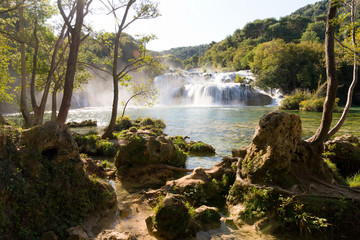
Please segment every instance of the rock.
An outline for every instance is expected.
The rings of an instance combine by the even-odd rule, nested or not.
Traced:
[[[280,223],[273,218],[266,217],[261,219],[254,224],[256,230],[265,234],[274,234],[280,227]]]
[[[68,236],[67,240],[89,240],[89,238],[87,234],[85,232],[81,226],[78,226],[70,228],[66,231],[68,233],[69,237]]]
[[[146,219],[146,223],[150,234],[155,236],[159,238],[169,239],[182,239],[179,237],[186,237],[191,218],[188,208],[186,206],[182,196],[173,194],[168,194],[163,200],[156,208],[154,216],[150,217]]]
[[[164,189],[186,196],[187,201],[188,201],[195,206],[199,206],[205,203],[209,203],[213,204],[217,206],[225,201],[223,199],[230,186],[234,182],[235,178],[235,171],[232,167],[232,164],[238,160],[235,158],[225,157],[222,162],[215,165],[212,169],[206,170],[201,168],[197,168],[189,175],[187,175],[179,179],[168,181],[164,187]]]
[[[340,174],[345,177],[354,174],[360,170],[360,148],[359,142],[357,138],[350,134],[347,134],[342,136],[337,137],[333,140],[327,141],[325,144],[325,151],[324,156],[329,159],[331,162],[335,163],[338,169]]]
[[[124,168],[139,167],[143,166],[147,164],[166,164],[177,167],[185,167],[186,155],[177,149],[172,142],[172,141],[162,136],[156,137],[146,137],[134,135],[125,145],[121,146],[115,158],[115,166],[118,168]]]
[[[242,163],[241,174],[243,177],[247,177],[261,179],[265,176],[265,173],[273,173],[277,174],[280,172],[287,173],[291,171],[291,161],[295,159],[296,157],[295,153],[298,145],[301,141],[301,122],[300,117],[294,114],[291,114],[278,111],[274,111],[267,114],[262,117],[259,122],[259,125],[256,129],[252,142],[247,151],[247,153]]]
[[[49,121],[42,125],[39,125],[27,130],[22,131],[21,141],[22,151],[23,155],[30,154],[45,157],[50,161],[54,161],[58,163],[72,159],[80,159],[78,147],[67,128],[66,125],[60,124],[53,122]]]
[[[247,153],[248,147],[243,147],[239,149],[232,149],[232,156],[235,157],[245,158],[245,157]]]
[[[80,122],[69,122],[65,124],[70,128],[74,128],[87,127],[96,127],[97,125],[97,121],[89,120],[85,120],[79,123]]]
[[[211,229],[219,228],[220,226],[220,219],[221,217],[218,209],[214,207],[211,207],[203,205],[202,206],[196,209],[195,210],[196,215],[195,219],[199,225],[201,230],[207,231]]]
[[[134,185],[136,183],[140,187],[144,186],[161,185],[173,177],[173,172],[165,167],[168,165],[178,167],[185,167],[185,164],[187,156],[175,146],[171,140],[163,136],[156,137],[152,136],[133,135],[124,145],[120,146],[120,149],[115,157],[115,165],[118,170],[119,175],[122,180],[126,180],[130,184]]]
[[[98,235],[96,239],[101,240],[136,240],[137,238],[129,233],[130,232],[125,232],[121,233],[114,230],[104,230]]]
[[[10,135],[0,127],[0,136],[6,136],[6,147],[4,152],[7,157],[0,156],[0,187],[1,191],[0,204],[0,219],[9,219],[9,221],[0,221],[1,234],[4,239],[38,239],[42,238],[53,239],[50,235],[45,233],[52,232],[58,236],[64,236],[64,230],[73,224],[77,224],[85,217],[97,210],[101,210],[113,206],[116,202],[116,197],[113,188],[106,182],[99,179],[91,179],[85,174],[84,164],[81,160],[76,143],[73,139],[66,125],[50,122],[26,130],[12,129]],[[86,239],[86,236],[79,232],[77,239]],[[1,145],[4,140],[0,140]]]
[[[194,142],[195,141],[191,141],[189,142],[188,151],[190,155],[210,156],[215,155],[215,150],[211,145],[204,143],[200,141]]]
[[[212,156],[215,154],[215,150],[211,145],[204,143],[201,141],[187,141],[185,140],[189,137],[175,136],[174,137],[170,137],[171,141],[183,151],[188,154],[190,155],[201,156]]]

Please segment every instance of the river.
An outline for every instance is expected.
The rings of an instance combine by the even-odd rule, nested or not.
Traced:
[[[189,136],[190,140],[201,141],[211,144],[216,150],[216,155],[212,157],[190,157],[187,162],[187,168],[202,167],[209,168],[220,161],[222,157],[231,155],[231,149],[248,145],[250,143],[256,127],[261,116],[271,111],[277,110],[277,106],[209,106],[205,107],[185,106],[159,106],[150,108],[129,108],[125,113],[133,119],[140,117],[150,117],[163,119],[166,125],[165,133],[171,136],[180,135],[185,136]],[[100,127],[105,127],[110,118],[111,111],[111,107],[87,107],[89,108],[74,109],[69,111],[68,121],[75,121],[79,122],[88,119],[97,120]],[[296,114],[301,117],[303,129],[303,137],[306,138],[315,132],[321,120],[321,113],[308,112],[288,111]],[[360,133],[359,129],[360,123],[360,108],[353,108],[350,112],[344,125],[337,135],[351,133],[360,138]],[[334,115],[334,124],[341,114],[341,113],[337,111]]]

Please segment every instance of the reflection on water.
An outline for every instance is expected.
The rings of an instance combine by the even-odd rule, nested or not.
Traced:
[[[209,168],[221,160],[225,156],[231,155],[231,149],[249,145],[260,117],[269,112],[277,109],[277,106],[261,107],[238,106],[230,107],[190,107],[182,106],[180,107],[158,107],[141,109],[131,108],[127,109],[126,114],[132,119],[149,116],[155,118],[160,118],[164,120],[167,126],[164,132],[170,136],[178,135],[189,136],[190,140],[201,141],[208,143],[214,146],[217,154],[213,157],[191,157],[188,161],[188,168],[200,167]],[[82,121],[88,119],[97,120],[99,126],[105,127],[110,119],[111,107],[97,107],[95,108],[88,108],[74,109],[69,111],[68,121]],[[304,138],[311,136],[318,127],[321,120],[321,113],[300,112],[296,111],[288,111],[300,115],[302,121],[303,133]],[[349,114],[345,123],[337,135],[351,133],[360,138],[359,126],[360,120],[360,108],[353,108]],[[340,113],[334,113],[334,125],[342,113]]]

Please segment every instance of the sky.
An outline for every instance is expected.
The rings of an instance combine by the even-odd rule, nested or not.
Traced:
[[[161,16],[155,19],[139,20],[131,24],[125,31],[133,36],[141,34],[155,34],[157,38],[149,43],[146,47],[150,50],[160,51],[178,47],[191,46],[210,43],[213,41],[218,42],[233,34],[236,29],[241,29],[248,23],[258,19],[263,19],[273,17],[277,19],[290,14],[304,6],[318,2],[320,0],[155,0],[152,2],[158,2]],[[100,14],[102,6],[93,5],[99,9],[89,16],[89,21],[95,30],[114,31],[114,18],[110,15]]]

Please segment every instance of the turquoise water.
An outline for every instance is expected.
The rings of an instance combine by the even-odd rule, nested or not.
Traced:
[[[231,149],[248,145],[250,143],[256,127],[261,116],[278,108],[276,106],[262,107],[237,106],[231,107],[217,106],[219,107],[187,107],[168,107],[138,108],[129,108],[125,113],[133,119],[140,117],[150,117],[163,119],[166,124],[165,133],[171,136],[178,135],[189,136],[190,140],[201,141],[208,143],[215,147],[217,154],[213,157],[189,157],[187,165],[188,168],[200,167],[209,168],[221,161],[222,157],[231,155]],[[105,127],[110,119],[111,107],[97,107],[95,108],[88,108],[74,109],[69,111],[68,121],[82,121],[88,119],[97,120],[100,126]],[[304,138],[310,137],[318,127],[321,119],[321,113],[290,111],[289,112],[297,114],[301,117]],[[350,112],[344,125],[337,135],[351,133],[360,138],[360,108],[353,108]],[[334,124],[342,113],[334,113]]]
[[[238,106],[234,107],[219,107],[159,107],[139,109],[129,108],[125,114],[129,116],[133,119],[140,117],[150,117],[163,119],[166,124],[165,133],[171,136],[178,135],[189,136],[191,140],[207,142],[216,148],[216,156],[212,157],[189,157],[187,165],[188,168],[201,167],[209,168],[220,161],[222,157],[231,155],[231,149],[249,145],[260,117],[271,111],[277,110],[277,106],[261,107]],[[70,111],[68,121],[79,121],[87,119],[97,120],[99,125],[106,126],[110,117],[110,108],[84,108]],[[303,132],[303,138],[310,137],[318,127],[321,119],[321,113],[300,112],[296,111],[288,111],[300,115],[302,120]],[[349,114],[346,122],[339,134],[351,133],[360,138],[359,125],[360,127],[360,108],[354,108]],[[341,113],[334,113],[334,122],[340,117]]]

